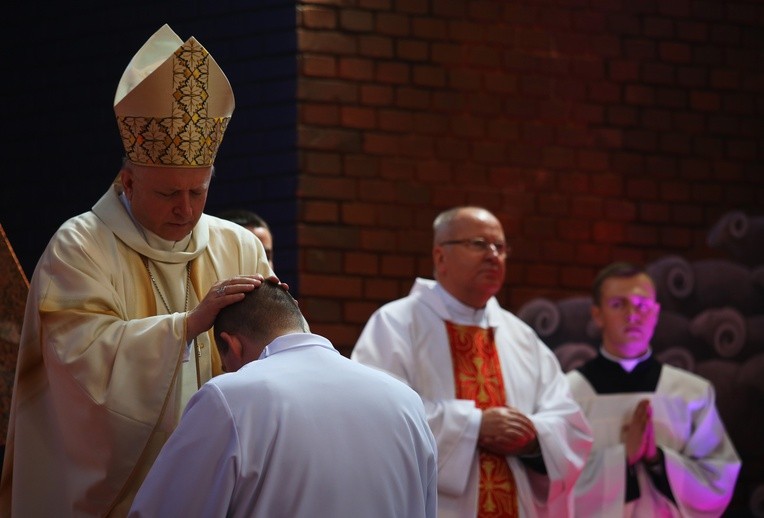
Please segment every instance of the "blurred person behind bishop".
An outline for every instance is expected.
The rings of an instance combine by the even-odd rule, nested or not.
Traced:
[[[389,375],[344,358],[326,338],[311,333],[297,305],[287,291],[267,280],[242,300],[220,311],[214,325],[216,341],[228,374],[212,379],[193,397],[179,425],[163,449],[137,495],[130,516],[237,517],[436,518],[437,466],[435,441],[426,421],[422,401],[414,391]]]
[[[602,345],[599,355],[568,375],[574,397],[582,407],[594,431],[594,447],[576,487],[576,514],[581,517],[662,516],[720,516],[730,502],[740,467],[740,461],[715,407],[715,391],[710,383],[697,375],[660,362],[653,357],[650,343],[660,312],[654,282],[642,268],[629,263],[617,262],[602,269],[594,280],[592,318],[602,331]]]
[[[368,365],[378,367],[402,379],[423,397],[429,422],[438,444],[438,513],[440,518],[539,516],[565,517],[571,511],[573,487],[591,446],[590,428],[572,397],[556,357],[528,325],[500,306],[495,296],[504,283],[507,246],[501,222],[490,212],[480,207],[459,207],[443,212],[435,218],[432,254],[436,280],[416,279],[409,296],[382,306],[368,321],[352,353],[352,358]]]
[[[188,400],[201,384],[223,371],[210,329],[219,310],[241,298],[272,274],[261,243],[237,224],[203,214],[216,155],[234,107],[233,93],[224,73],[203,46],[193,37],[184,42],[166,24],[150,37],[129,63],[117,87],[114,109],[126,157],[115,181],[91,210],[67,221],[54,233],[33,274],[23,325],[0,494],[0,516],[124,516],[154,459],[176,425]],[[82,181],[93,181],[89,172]]]
[[[273,252],[273,237],[269,226],[265,220],[257,214],[251,211],[244,209],[230,209],[219,213],[218,217],[234,222],[250,230],[263,244],[271,269],[274,269]]]

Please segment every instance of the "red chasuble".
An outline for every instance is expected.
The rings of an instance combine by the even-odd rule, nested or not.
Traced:
[[[474,400],[478,408],[482,409],[506,405],[504,385],[494,339],[493,330],[475,326],[459,325],[445,321],[450,344],[455,383],[456,398]],[[496,517],[518,517],[517,497],[515,481],[505,457],[480,450],[480,479],[477,517],[481,518]]]

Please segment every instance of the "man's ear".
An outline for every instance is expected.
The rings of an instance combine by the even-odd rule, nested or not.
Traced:
[[[596,305],[592,305],[591,310],[592,320],[600,330],[603,326],[601,315],[601,308]]]
[[[243,348],[240,339],[236,335],[232,335],[226,332],[221,332],[220,335],[221,340],[228,346],[228,353],[226,353],[226,356],[230,354],[240,363],[242,362],[242,352]]]
[[[120,182],[123,188],[123,191],[128,200],[130,200],[132,196],[133,184],[133,173],[126,168],[124,166],[120,171]]]

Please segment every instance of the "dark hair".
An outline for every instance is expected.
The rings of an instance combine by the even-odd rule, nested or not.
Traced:
[[[250,292],[246,293],[243,299],[220,310],[214,322],[214,334],[216,343],[221,354],[227,354],[228,345],[220,337],[220,333],[225,332],[231,334],[236,333],[257,341],[270,341],[279,335],[297,330],[308,332],[304,318],[295,300],[287,290],[274,281],[266,278],[259,287]]]
[[[626,278],[635,276],[641,274],[646,274],[645,269],[638,265],[627,262],[615,262],[608,265],[599,271],[593,282],[592,289],[592,296],[594,304],[598,306],[600,305],[602,293],[602,286],[607,279],[615,277],[618,278]]]
[[[218,214],[218,217],[231,221],[245,227],[262,227],[270,230],[268,225],[265,220],[255,213],[251,211],[243,209],[229,209]]]

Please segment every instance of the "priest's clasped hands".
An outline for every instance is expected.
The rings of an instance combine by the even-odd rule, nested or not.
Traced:
[[[622,439],[625,446],[628,465],[631,466],[642,460],[648,464],[653,464],[659,459],[658,452],[655,440],[654,428],[652,418],[652,408],[649,400],[645,399],[640,401],[637,405],[630,421],[624,425],[622,433]]]
[[[531,420],[525,415],[515,408],[510,406],[503,407],[493,407],[483,410],[478,441],[480,447],[492,453],[504,456],[533,455],[538,454],[540,450],[536,429]]]

